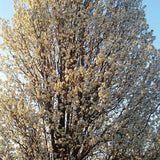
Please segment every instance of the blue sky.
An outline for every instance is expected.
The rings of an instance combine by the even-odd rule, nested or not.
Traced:
[[[154,30],[154,36],[156,36],[156,39],[154,43],[155,47],[159,49],[160,47],[160,0],[143,0],[143,4],[147,6],[145,10],[146,12],[147,23],[149,24],[150,28]],[[3,18],[8,19],[12,17],[13,11],[13,0],[0,0],[1,1],[0,4],[0,17]]]
[[[146,15],[147,22],[149,25],[150,29],[153,29],[154,30],[153,34],[154,32],[154,36],[156,36],[156,40],[155,40],[154,44],[158,50],[159,48],[160,50],[160,0],[143,0],[143,4],[146,5],[145,11]]]

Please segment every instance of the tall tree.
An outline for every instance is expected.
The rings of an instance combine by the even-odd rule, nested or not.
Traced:
[[[53,0],[14,0],[14,13],[11,25],[6,21],[2,19],[2,35],[5,49],[9,52],[1,55],[0,70],[6,74],[6,80],[1,81],[0,100],[0,109],[1,119],[0,134],[2,143],[0,157],[7,159],[46,160],[60,159],[65,160],[74,160],[92,159],[96,158],[112,160],[121,159],[155,159],[160,156],[158,152],[160,144],[158,123],[160,111],[159,107],[160,97],[158,93],[160,93],[159,54],[152,44],[154,38],[148,30],[148,26],[146,23],[144,11],[141,0]]]

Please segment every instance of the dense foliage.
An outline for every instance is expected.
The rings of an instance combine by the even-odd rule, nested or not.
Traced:
[[[1,80],[0,97],[0,157],[6,160],[51,160],[55,159],[68,160],[103,159],[108,160],[143,159],[149,160],[158,159],[160,147],[160,130],[159,126],[160,120],[160,85],[160,59],[159,54],[152,44],[154,38],[148,30],[148,26],[146,23],[144,11],[141,0],[27,0],[14,0],[14,14],[11,23],[1,19],[2,36],[4,49],[8,51],[1,54],[0,70],[5,74],[6,78]]]

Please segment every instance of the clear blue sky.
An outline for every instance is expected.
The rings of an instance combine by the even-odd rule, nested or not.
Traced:
[[[154,44],[159,50],[160,46],[160,0],[143,0],[143,4],[147,6],[145,10],[146,12],[147,23],[149,24],[150,28],[154,30],[154,36],[156,36],[156,40],[155,40]],[[12,14],[13,14],[13,9],[12,9],[13,4],[12,0],[0,0],[0,16],[1,18],[5,18],[7,19],[11,18]]]
[[[160,50],[160,0],[143,0],[143,4],[146,5],[145,11],[146,15],[147,22],[149,25],[150,29],[153,29],[154,31],[154,36],[156,36],[156,40],[155,40],[154,44],[158,50],[159,48]]]

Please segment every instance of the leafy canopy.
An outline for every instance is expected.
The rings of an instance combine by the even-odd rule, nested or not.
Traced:
[[[14,0],[14,14],[10,24],[3,19],[1,24],[3,43],[7,53],[1,54],[0,61],[0,69],[6,76],[6,80],[1,80],[0,97],[0,138],[1,136],[0,157],[7,159],[22,159],[31,160],[36,159],[43,160],[61,159],[65,160],[74,159],[78,160],[87,159],[106,159],[110,160],[121,159],[155,159],[159,156],[160,144],[159,135],[160,131],[158,127],[160,114],[159,104],[160,100],[159,92],[160,92],[159,54],[152,44],[154,38],[148,28],[145,18],[144,10],[141,0],[27,0]]]

